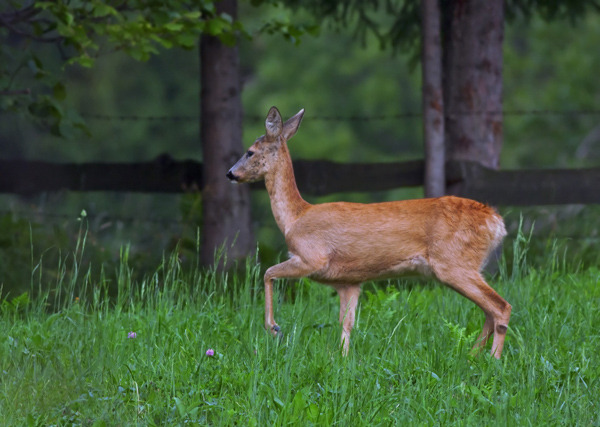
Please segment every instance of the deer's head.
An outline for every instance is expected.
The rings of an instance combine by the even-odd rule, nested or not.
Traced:
[[[276,107],[271,107],[265,121],[266,134],[259,137],[249,149],[227,173],[227,177],[234,182],[255,182],[263,179],[268,172],[274,169],[280,160],[282,149],[286,143],[296,132],[304,114],[304,108],[295,115],[283,123],[280,113]]]

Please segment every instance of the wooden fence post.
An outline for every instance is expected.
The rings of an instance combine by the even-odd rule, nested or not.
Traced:
[[[445,194],[445,164],[444,123],[444,110],[442,80],[442,57],[440,27],[440,10],[437,0],[422,0],[422,80],[422,99],[425,152],[425,167],[424,188],[426,197],[439,197]]]

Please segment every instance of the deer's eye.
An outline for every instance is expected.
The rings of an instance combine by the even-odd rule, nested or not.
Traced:
[[[249,150],[246,154],[246,157],[249,158],[253,156],[254,155],[254,151]]]

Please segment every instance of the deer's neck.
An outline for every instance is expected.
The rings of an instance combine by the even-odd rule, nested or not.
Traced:
[[[293,224],[310,205],[301,197],[296,183],[291,159],[285,142],[281,148],[280,161],[271,172],[265,176],[265,183],[270,199],[272,211],[276,222],[284,236]]]

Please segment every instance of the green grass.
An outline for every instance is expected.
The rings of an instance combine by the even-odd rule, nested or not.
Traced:
[[[522,239],[517,241],[510,263],[501,263],[500,273],[489,281],[514,307],[502,360],[497,361],[486,354],[474,358],[468,353],[483,323],[483,315],[475,305],[445,287],[428,284],[401,283],[386,287],[367,284],[361,299],[349,357],[343,358],[339,350],[338,301],[331,289],[307,280],[277,284],[276,319],[286,334],[281,341],[272,338],[263,330],[263,287],[260,267],[249,263],[244,273],[225,275],[183,267],[175,257],[164,260],[153,275],[137,282],[127,266],[127,251],[122,251],[123,265],[115,274],[96,274],[78,269],[77,261],[66,259],[59,268],[56,283],[39,283],[41,263],[34,268],[31,295],[3,301],[0,319],[0,408],[4,425],[289,425],[600,425],[598,398],[600,391],[600,269],[593,267],[571,268],[550,249],[544,265],[528,265]],[[117,287],[117,295],[109,298],[107,289]],[[211,358],[204,353],[211,347],[216,353]],[[129,331],[136,331],[137,338],[128,338]],[[48,290],[58,284],[58,291]]]

